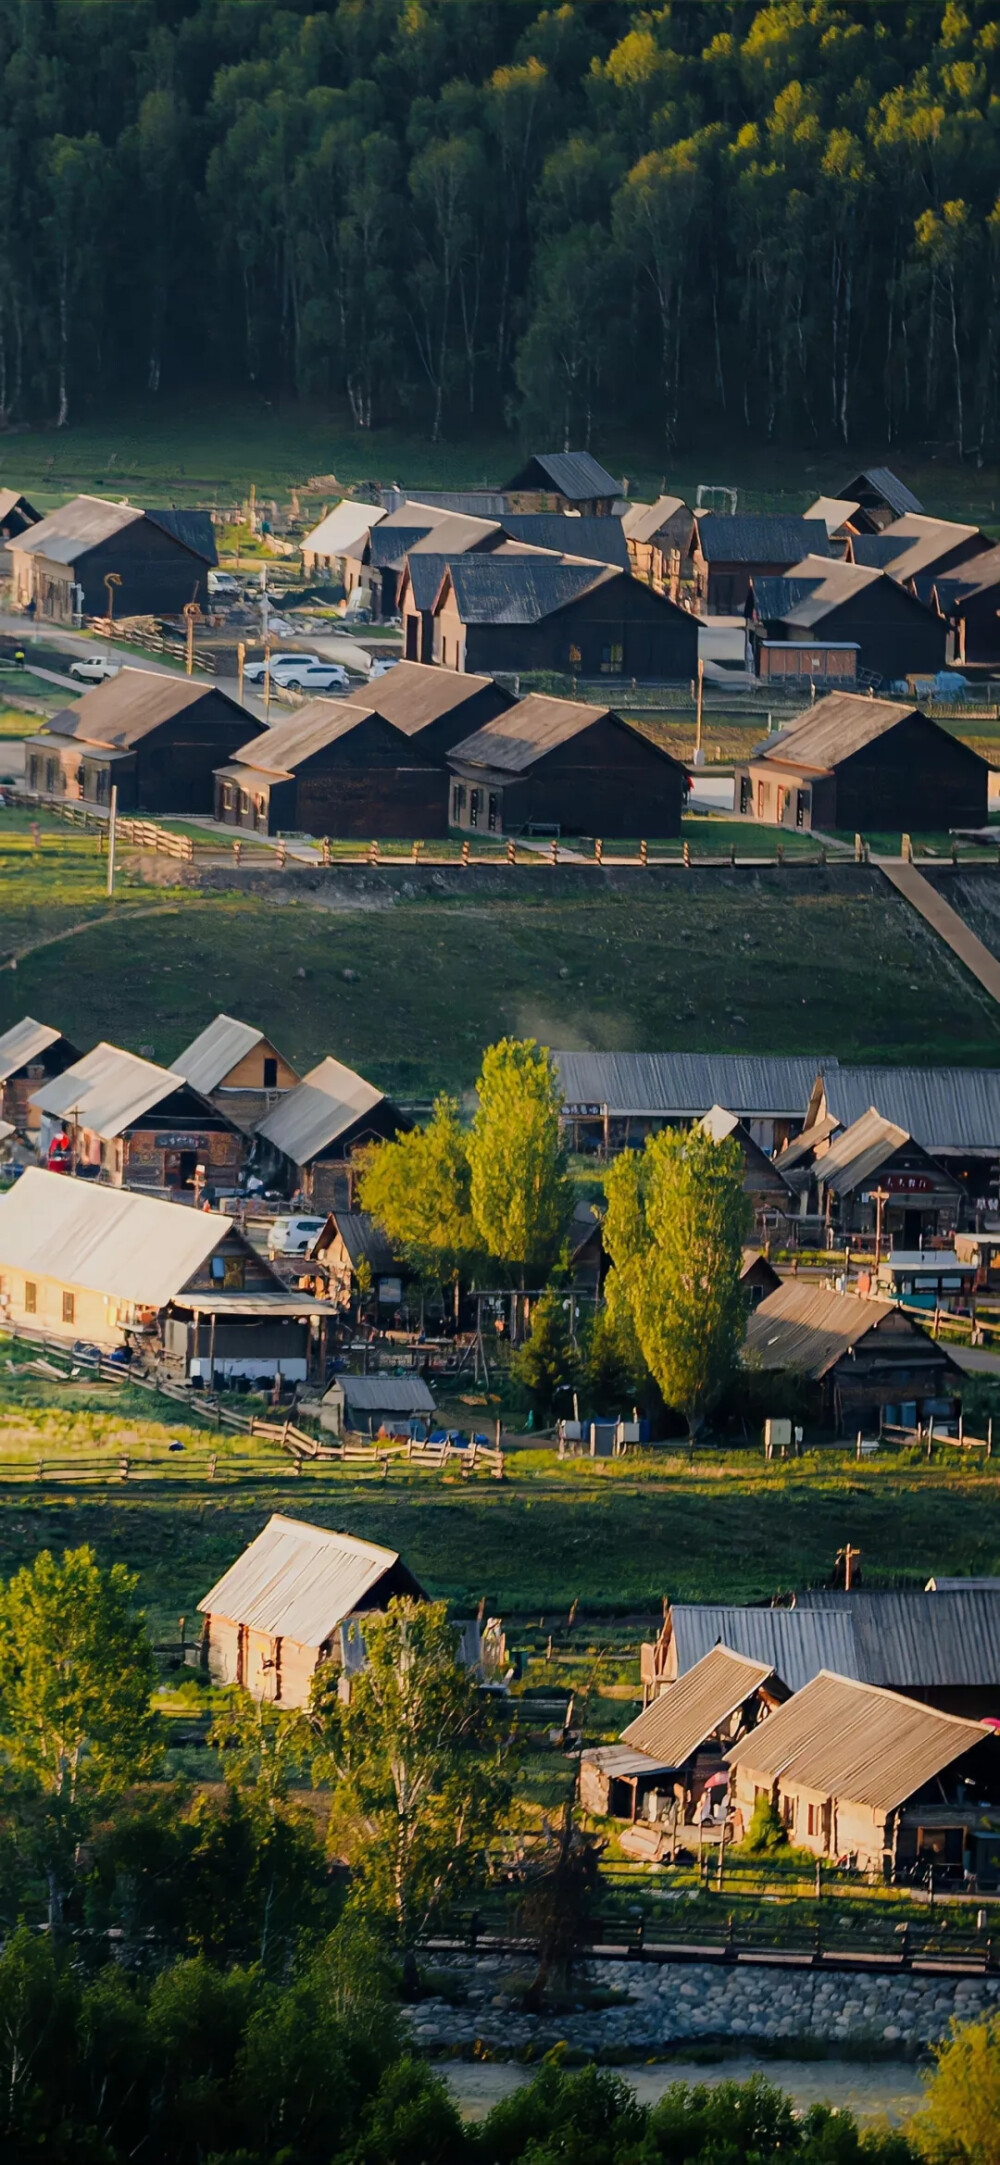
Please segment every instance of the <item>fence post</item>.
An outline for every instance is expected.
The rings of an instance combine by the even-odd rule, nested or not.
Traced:
[[[639,857],[640,865],[645,866],[648,864],[648,844],[645,839],[641,839],[639,846]]]
[[[208,1464],[208,1480],[214,1481],[217,1463],[217,1455],[214,1451],[210,1456]]]
[[[690,868],[691,860],[690,844],[685,840],[682,846],[682,861],[685,868]]]
[[[595,862],[600,866],[603,862],[603,839],[599,838],[595,838],[594,845],[594,852]]]

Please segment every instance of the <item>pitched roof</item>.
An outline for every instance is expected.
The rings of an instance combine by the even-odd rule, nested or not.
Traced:
[[[138,1118],[176,1090],[188,1087],[181,1075],[103,1041],[90,1052],[32,1094],[30,1103],[54,1118],[72,1117],[77,1125],[105,1139],[113,1139]]]
[[[446,579],[450,579],[460,620],[467,624],[530,624],[536,622],[618,575],[614,567],[541,555],[510,556],[494,553],[459,557],[447,567]]]
[[[326,1223],[332,1223],[339,1234],[352,1265],[363,1259],[369,1263],[374,1273],[397,1273],[401,1265],[382,1229],[367,1212],[336,1209],[330,1215]],[[311,1252],[314,1256],[323,1247],[326,1230],[324,1226],[324,1232],[318,1235]]]
[[[146,507],[144,515],[183,546],[210,566],[215,566],[218,560],[213,526],[210,513],[202,510],[171,506],[167,507]]]
[[[935,1068],[859,1066],[830,1062],[824,1068],[823,1085],[829,1113],[837,1124],[850,1127],[873,1103],[930,1152],[967,1149],[1000,1153],[1000,1069],[944,1067]]]
[[[297,1165],[304,1165],[384,1100],[384,1094],[347,1067],[330,1057],[317,1064],[258,1125],[257,1132]]]
[[[790,566],[788,573],[780,578],[769,576],[753,579],[753,594],[758,614],[764,621],[778,621],[808,630],[834,611],[887,576],[874,567],[848,563],[838,558],[825,559],[813,552]]]
[[[485,488],[447,491],[419,489],[412,500],[427,508],[444,513],[460,513],[491,520],[502,518],[506,504],[501,490]],[[396,486],[390,486],[381,490],[381,501],[391,514],[411,499],[405,491]]]
[[[958,601],[1000,583],[1000,542],[952,566],[936,582],[940,589],[947,589],[950,601]]]
[[[841,498],[821,496],[802,513],[806,521],[820,521],[825,525],[828,535],[833,535],[846,525],[859,508],[857,502]]]
[[[414,543],[410,553],[416,555],[431,551],[444,555],[461,554],[468,550],[479,548],[502,531],[499,522],[474,516],[453,513],[446,516]]]
[[[114,1189],[30,1166],[0,1201],[0,1268],[20,1270],[118,1299],[159,1308],[175,1296],[233,1229],[231,1220],[213,1212],[200,1211],[124,1189]]]
[[[142,509],[136,505],[112,502],[83,494],[48,515],[14,541],[18,553],[38,553],[53,561],[67,564],[143,517]]]
[[[435,604],[448,563],[448,557],[436,551],[418,552],[412,549],[407,555],[404,569],[410,585],[414,606],[421,611],[430,611]]]
[[[835,1065],[814,1057],[746,1055],[739,1053],[552,1051],[567,1107],[594,1105],[614,1116],[655,1114],[693,1118],[702,1117],[713,1104],[721,1104],[741,1118],[803,1115],[819,1071]]]
[[[730,1767],[744,1766],[788,1786],[799,1786],[883,1811],[892,1810],[974,1746],[994,1736],[984,1724],[965,1720],[824,1669],[809,1684],[726,1754]]]
[[[777,1154],[774,1161],[777,1168],[785,1173],[791,1171],[797,1166],[819,1145],[836,1132],[841,1123],[834,1115],[828,1114],[805,1128]]]
[[[621,522],[626,538],[639,543],[651,542],[678,513],[685,513],[693,525],[694,515],[681,497],[669,495],[660,495],[653,504],[631,502]]]
[[[857,563],[889,568],[896,579],[902,581],[932,570],[941,559],[963,544],[974,542],[981,530],[976,526],[947,521],[912,513],[898,518],[887,531],[877,536],[858,536],[852,542],[852,552]]]
[[[843,495],[856,499],[859,507],[866,497],[874,497],[883,502],[898,516],[921,512],[923,507],[906,485],[887,467],[877,466],[860,473],[844,485]]]
[[[531,487],[530,471],[533,466],[537,466],[556,492],[573,502],[620,496],[620,483],[588,452],[568,452],[535,453],[524,468],[504,486],[507,493],[516,493]]]
[[[126,666],[114,677],[86,691],[75,706],[59,711],[48,725],[50,733],[89,745],[128,750],[159,727],[185,712],[198,722],[197,708],[206,701],[222,702],[252,730],[255,718],[214,684]],[[207,719],[215,721],[214,711]]]
[[[793,1691],[799,1691],[821,1668],[835,1665],[841,1674],[859,1674],[851,1618],[834,1606],[828,1610],[671,1603],[669,1616],[678,1677],[683,1677],[719,1643],[772,1671]]]
[[[882,1321],[899,1312],[891,1302],[833,1291],[812,1283],[788,1278],[749,1314],[744,1351],[760,1369],[789,1371],[817,1381]],[[950,1358],[941,1344],[933,1346],[934,1357]]]
[[[364,1377],[346,1374],[335,1379],[342,1385],[347,1403],[361,1411],[376,1412],[419,1413],[436,1411],[435,1402],[426,1381],[418,1375],[394,1377],[377,1375]]]
[[[393,524],[392,519],[388,518],[372,531],[370,541],[370,562],[373,569],[384,569],[401,568],[404,559],[420,539],[431,530],[429,524],[398,526]]]
[[[876,1173],[880,1167],[911,1139],[905,1131],[884,1117],[872,1106],[836,1138],[814,1168],[816,1179],[839,1197],[850,1194]],[[942,1173],[943,1182],[948,1177]]]
[[[619,724],[620,720],[610,709],[533,693],[453,747],[448,759],[465,764],[486,766],[513,773],[524,773],[538,760],[607,718]],[[662,755],[673,765],[677,765],[667,753]]]
[[[239,765],[276,779],[289,779],[306,760],[369,722],[399,738],[401,753],[404,748],[401,734],[382,715],[381,706],[364,700],[351,701],[317,697],[286,716],[235,752],[233,758]],[[421,763],[421,755],[407,748],[406,758]]]
[[[407,736],[415,735],[423,728],[475,700],[481,693],[488,692],[503,703],[514,704],[512,695],[500,693],[491,677],[453,671],[429,664],[401,660],[385,675],[377,680],[377,706],[380,713]]]
[[[270,1637],[282,1636],[308,1647],[321,1646],[340,1622],[358,1609],[379,1582],[400,1563],[399,1554],[345,1534],[325,1530],[275,1513],[257,1538],[197,1605],[200,1613],[227,1617]]]
[[[24,511],[30,514],[32,521],[38,523],[41,516],[22,492],[14,488],[0,490],[0,525],[11,512],[19,507],[23,507]]]
[[[29,1064],[35,1062],[46,1049],[61,1038],[62,1033],[55,1028],[38,1022],[28,1015],[0,1035],[0,1082],[5,1081]]]
[[[185,1078],[196,1090],[206,1095],[216,1088],[237,1063],[263,1041],[264,1033],[255,1027],[221,1013],[181,1052],[174,1064],[174,1073]]]
[[[754,759],[772,759],[822,772],[830,769],[921,712],[911,703],[885,700],[844,692],[832,692],[822,697],[754,750]]]
[[[629,553],[622,520],[613,516],[550,514],[505,514],[502,521],[503,531],[516,541],[559,554],[567,553],[593,561],[611,564],[622,570],[629,570]]]
[[[343,499],[304,537],[300,546],[304,554],[332,557],[352,553],[372,529],[384,520],[386,513],[382,507]]]
[[[822,519],[811,520],[791,515],[725,515],[695,512],[694,516],[701,553],[707,562],[786,563],[790,566],[808,554],[824,558],[828,553],[828,532]]]
[[[1000,1593],[992,1587],[972,1584],[945,1591],[913,1592],[813,1589],[796,1595],[796,1613],[806,1616],[820,1609],[845,1616],[850,1622],[856,1656],[852,1672],[874,1685],[911,1689],[1000,1685]]]
[[[622,1731],[622,1742],[645,1752],[664,1765],[681,1768],[699,1747],[774,1674],[772,1664],[750,1659],[721,1644],[714,1647],[654,1701]]]

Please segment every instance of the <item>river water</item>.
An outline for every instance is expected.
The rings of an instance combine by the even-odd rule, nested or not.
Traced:
[[[653,2105],[672,2082],[713,2085],[722,2081],[744,2082],[758,2073],[789,2094],[798,2110],[803,2111],[816,2102],[851,2111],[862,2126],[888,2120],[892,2125],[901,2126],[921,2102],[924,2087],[917,2067],[905,2062],[804,2061],[778,2058],[758,2059],[749,2054],[706,2064],[675,2058],[667,2061],[615,2069],[628,2081],[641,2103]],[[449,2061],[436,2063],[466,2119],[482,2120],[494,2104],[531,2080],[537,2070],[519,2063]]]

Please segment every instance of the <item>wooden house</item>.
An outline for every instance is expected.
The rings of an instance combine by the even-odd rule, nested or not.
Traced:
[[[720,1642],[623,1730],[619,1745],[583,1751],[580,1768],[580,1801],[592,1813],[630,1819],[673,1820],[675,1835],[712,1801],[713,1794],[724,1801],[728,1784],[723,1754],[790,1697],[788,1688],[767,1662],[750,1660]]]
[[[412,1120],[366,1080],[331,1057],[316,1065],[257,1126],[258,1158],[289,1191],[301,1193],[315,1213],[352,1206],[351,1164],[355,1153],[370,1143],[394,1139],[413,1125]]]
[[[800,1383],[804,1408],[813,1422],[840,1435],[879,1432],[883,1426],[914,1426],[934,1420],[940,1429],[956,1418],[957,1387],[963,1372],[949,1350],[900,1309],[887,1301],[838,1292],[800,1279],[786,1279],[779,1288],[751,1310],[747,1326],[746,1359],[755,1371],[783,1375]]]
[[[323,1228],[310,1249],[308,1263],[320,1266],[331,1301],[341,1310],[349,1308],[358,1295],[359,1271],[362,1267],[380,1319],[397,1308],[403,1299],[404,1287],[410,1274],[408,1266],[394,1253],[384,1233],[368,1213],[339,1208],[329,1213]]]
[[[363,550],[371,530],[387,516],[381,506],[343,499],[302,539],[301,552],[303,572],[308,579],[330,583],[345,581],[345,558],[352,556],[356,561],[358,552]]]
[[[62,709],[26,745],[26,779],[29,790],[108,808],[113,785],[117,787],[119,812],[155,815],[212,814],[215,771],[264,726],[220,688],[197,680],[124,667],[117,676],[87,691],[73,708]]]
[[[632,570],[636,576],[659,590],[668,592],[672,600],[677,601],[681,580],[691,580],[693,573],[691,554],[694,533],[694,515],[682,498],[662,494],[653,504],[631,503],[621,522]]]
[[[575,676],[689,681],[696,675],[698,628],[694,617],[642,582],[612,566],[540,554],[499,552],[455,558],[445,569],[435,604],[434,655],[441,667],[487,673],[550,670]]]
[[[917,592],[937,609],[951,631],[955,660],[959,665],[976,664],[994,667],[1000,662],[1000,548],[1000,544],[956,564],[945,574],[935,574],[929,582],[916,581]]]
[[[115,577],[114,616],[177,615],[188,602],[208,603],[207,572],[218,563],[210,514],[193,510],[151,509],[82,495],[13,536],[8,544],[11,561],[13,598],[19,609],[33,604],[38,616],[69,624],[78,616],[106,617],[109,609],[107,577]]]
[[[568,554],[611,565],[623,571],[630,570],[630,554],[621,518],[616,517],[544,512],[526,513],[505,513],[500,522],[502,536],[517,547],[563,555]],[[440,530],[432,539],[439,548],[443,545]]]
[[[507,511],[511,513],[556,513],[577,512],[585,516],[611,516],[623,492],[620,485],[589,452],[565,452],[534,454],[504,485],[503,492]]]
[[[396,508],[371,521],[368,528],[345,551],[343,558],[344,583],[349,603],[353,594],[366,607],[375,621],[388,620],[397,612],[399,584],[408,552],[427,537],[437,526],[446,527],[454,515],[445,508],[404,499]]]
[[[111,1352],[120,1347],[163,1362],[191,1381],[222,1382],[240,1377],[270,1385],[277,1373],[289,1381],[304,1381],[310,1372],[313,1323],[321,1330],[327,1305],[288,1293],[277,1274],[228,1217],[30,1167],[0,1200],[0,1297],[5,1315],[13,1322],[65,1341],[85,1340]]]
[[[734,767],[734,812],[744,820],[802,830],[915,833],[986,824],[988,793],[988,765],[978,754],[911,704],[831,692],[758,746],[748,760]]]
[[[541,827],[560,833],[589,833],[604,837],[677,835],[686,792],[686,772],[670,755],[608,708],[533,694],[455,746],[451,752],[451,825],[465,831],[501,834]]]
[[[234,1191],[246,1156],[246,1140],[237,1125],[179,1074],[104,1042],[31,1094],[30,1102],[40,1116],[40,1150],[82,1178],[100,1179],[105,1184],[211,1196],[215,1191]]]
[[[755,1307],[782,1284],[781,1277],[763,1250],[750,1246],[744,1248],[741,1275],[741,1282],[751,1307]]]
[[[910,489],[888,467],[874,467],[852,477],[837,493],[838,497],[850,501],[852,508],[851,526],[860,532],[879,532],[901,517],[922,513],[923,507]]]
[[[190,1084],[243,1128],[250,1128],[276,1104],[283,1093],[297,1085],[301,1077],[260,1029],[221,1013],[182,1052],[173,1063],[173,1072],[184,1076]]]
[[[258,1698],[290,1708],[306,1708],[316,1670],[327,1663],[347,1677],[364,1667],[363,1619],[387,1608],[393,1597],[427,1598],[422,1587],[397,1553],[348,1535],[276,1515],[197,1606],[204,1619],[201,1657],[213,1683],[220,1686],[239,1685]]]
[[[78,1049],[58,1030],[27,1015],[0,1036],[0,1117],[25,1139],[37,1137],[41,1115],[31,1101],[33,1095],[45,1082],[58,1076],[81,1057]]]
[[[964,1192],[961,1182],[915,1138],[872,1106],[846,1128],[834,1133],[817,1129],[799,1137],[777,1160],[775,1169],[796,1197],[800,1215],[822,1220],[840,1246],[881,1231],[882,1246],[916,1250],[926,1241],[950,1239],[962,1210]]]
[[[492,677],[467,672],[461,675],[415,661],[403,660],[373,685],[371,697],[379,713],[407,738],[414,741],[422,757],[446,768],[451,747],[516,704],[514,693],[495,682]]]
[[[768,1228],[773,1229],[788,1216],[795,1206],[796,1197],[774,1162],[754,1139],[745,1123],[721,1106],[713,1105],[698,1125],[717,1142],[733,1137],[740,1146],[744,1164],[744,1190],[752,1203],[755,1227],[762,1235]]]
[[[695,607],[710,615],[731,615],[743,612],[752,579],[786,573],[806,555],[825,556],[829,553],[827,530],[822,520],[811,521],[788,515],[728,515],[694,512],[691,549]]]
[[[337,1437],[350,1433],[374,1439],[380,1434],[393,1435],[426,1434],[436,1425],[437,1413],[434,1400],[426,1380],[418,1374],[391,1376],[378,1373],[371,1375],[342,1374],[334,1377],[324,1394],[320,1415],[320,1426]]]
[[[974,561],[977,555],[990,552],[989,538],[976,526],[908,513],[877,535],[851,537],[847,558],[854,563],[887,571],[902,585],[923,578],[945,575],[953,566]]]
[[[573,1151],[613,1153],[642,1145],[647,1135],[668,1126],[688,1126],[705,1115],[714,1104],[724,1105],[745,1123],[752,1137],[768,1152],[779,1149],[804,1125],[811,1092],[817,1087],[817,1061],[799,1056],[766,1056],[737,1053],[552,1051],[563,1097],[562,1121],[566,1139]],[[1000,1084],[996,1105],[1000,1116]]]
[[[1000,1791],[1000,1741],[994,1728],[915,1704],[913,1700],[825,1670],[727,1751],[737,1840],[745,1833],[760,1798],[773,1805],[794,1846],[897,1884],[932,1865],[961,1886],[973,1874],[979,1884],[996,1886],[1000,1872],[984,1864],[998,1846]]]
[[[856,673],[888,686],[914,673],[932,675],[944,666],[948,629],[938,613],[882,569],[825,557],[813,552],[778,577],[753,572],[745,605],[751,651],[758,675],[764,644],[784,641],[800,649],[815,641],[829,654],[840,648],[857,648]],[[780,657],[769,653],[765,663],[768,675],[781,675]],[[801,675],[801,656],[797,656],[791,674]]]
[[[445,772],[426,758],[414,738],[404,734],[370,704],[317,697],[242,746],[216,772],[216,818],[226,825],[266,834],[290,831],[341,839],[444,837],[448,826],[448,793]]]
[[[42,515],[23,494],[14,489],[0,490],[0,571],[5,576],[9,576],[12,568],[10,549],[10,543],[33,526],[40,523]]]

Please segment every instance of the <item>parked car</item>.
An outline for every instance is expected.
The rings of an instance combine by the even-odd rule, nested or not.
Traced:
[[[325,1217],[289,1216],[275,1220],[268,1234],[267,1251],[269,1259],[274,1260],[280,1257],[306,1254],[313,1244],[326,1223]]]
[[[384,676],[397,665],[398,657],[374,659],[370,662],[369,674],[369,680]]]
[[[279,681],[279,670],[282,665],[300,669],[314,666],[318,660],[316,654],[300,653],[275,654],[271,656],[270,667],[272,681]],[[244,682],[252,684],[263,683],[266,666],[264,659],[244,663]]]
[[[87,683],[96,684],[115,677],[120,673],[122,665],[97,654],[93,657],[81,658],[71,663],[69,673],[71,677]]]
[[[207,587],[210,595],[235,599],[239,597],[242,590],[240,581],[232,574],[210,569],[207,576]]]
[[[292,670],[282,670],[273,680],[283,689],[294,691],[309,691],[319,693],[334,690],[345,691],[349,689],[350,681],[347,671],[341,664],[317,660],[306,668],[299,667]]]

